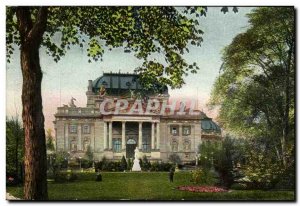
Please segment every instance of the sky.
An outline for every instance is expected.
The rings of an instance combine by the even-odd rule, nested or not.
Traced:
[[[43,101],[43,108],[45,119],[45,128],[53,128],[54,115],[58,107],[63,104],[67,104],[72,97],[76,98],[76,105],[83,107],[86,105],[86,95],[88,80],[94,80],[103,74],[103,72],[127,72],[132,73],[134,69],[142,64],[142,61],[134,57],[132,53],[124,53],[122,48],[105,52],[102,62],[95,62],[89,63],[85,50],[78,47],[72,47],[70,51],[56,64],[51,57],[47,56],[43,48],[40,49],[40,57],[41,67],[43,71],[42,93]],[[188,45],[189,52],[183,56],[188,63],[196,62],[201,69],[195,74],[191,74],[185,78],[186,84],[180,89],[173,90],[169,89],[170,96],[175,99],[182,98],[186,98],[193,99],[198,96],[199,108],[213,118],[217,116],[216,111],[209,110],[206,104],[208,101],[214,82],[218,76],[220,67],[222,63],[222,52],[225,46],[229,45],[234,37],[238,34],[246,30],[248,26],[248,18],[244,15],[248,13],[254,8],[248,7],[239,7],[239,13],[231,12],[224,14],[220,11],[221,7],[208,7],[207,17],[199,17],[199,28],[204,32],[202,45],[199,47]],[[10,63],[6,63],[6,116],[14,116],[18,115],[21,119],[22,109],[21,101],[22,81],[22,77],[20,65],[20,55],[18,49],[14,53]]]

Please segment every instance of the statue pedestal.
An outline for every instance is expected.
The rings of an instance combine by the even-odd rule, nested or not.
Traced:
[[[141,166],[140,168],[139,160],[138,159],[134,159],[134,163],[132,169],[132,171],[141,171]]]

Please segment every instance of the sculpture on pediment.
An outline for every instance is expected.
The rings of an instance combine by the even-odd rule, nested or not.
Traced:
[[[99,90],[99,96],[102,97],[106,95],[106,90],[104,86],[102,84]]]
[[[69,103],[69,106],[72,107],[76,107],[75,103],[74,102],[74,101],[78,101],[73,97],[72,97]]]

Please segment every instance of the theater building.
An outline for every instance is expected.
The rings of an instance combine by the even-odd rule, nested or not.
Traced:
[[[192,114],[189,108],[184,104],[176,105],[162,105],[169,102],[169,97],[168,88],[155,85],[152,89],[145,91],[141,86],[138,75],[134,74],[114,73],[105,73],[94,81],[88,80],[88,88],[86,93],[87,101],[86,107],[77,107],[73,97],[68,105],[64,105],[57,108],[54,124],[55,125],[56,145],[57,151],[64,151],[69,152],[71,156],[83,157],[89,147],[93,154],[96,161],[101,160],[104,156],[108,159],[115,160],[120,160],[123,155],[127,158],[133,158],[135,148],[138,147],[140,152],[140,156],[146,155],[150,161],[162,161],[166,162],[171,154],[177,154],[183,162],[187,162],[195,160],[199,144],[203,141],[212,140],[222,140],[220,127],[215,123],[202,112],[195,110]],[[141,106],[144,112],[147,104],[153,100],[160,103],[158,108],[152,107],[151,112],[140,113],[136,107]],[[128,108],[120,109],[116,113],[116,107],[125,105],[118,105],[118,100],[128,101]],[[148,95],[141,98],[142,91]],[[135,104],[137,100],[140,100],[140,104]],[[161,112],[163,106],[165,111]],[[135,108],[129,112],[130,108]],[[173,112],[171,108],[175,108]]]

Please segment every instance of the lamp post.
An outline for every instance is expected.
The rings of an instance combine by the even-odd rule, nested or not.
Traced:
[[[211,152],[211,163],[212,169],[214,167],[213,164],[214,159],[213,154],[215,153]]]

